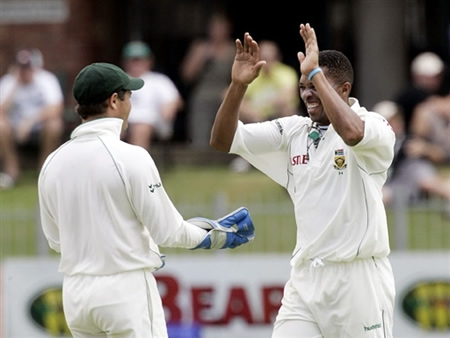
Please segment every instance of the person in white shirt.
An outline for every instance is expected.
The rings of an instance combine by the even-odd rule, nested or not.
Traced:
[[[0,189],[12,188],[20,175],[21,171],[20,159],[18,153],[18,145],[37,144],[39,148],[38,168],[40,168],[43,162],[50,152],[57,148],[61,143],[64,130],[63,118],[64,100],[62,89],[56,76],[43,68],[43,57],[38,49],[24,49],[17,52],[14,63],[7,74],[0,79],[0,145],[3,164],[3,171],[0,175]]]
[[[395,290],[393,274],[388,257],[390,251],[386,215],[382,199],[382,190],[393,156],[395,136],[390,126],[383,117],[360,106],[358,100],[350,97],[353,80],[353,68],[343,53],[333,50],[319,51],[314,29],[308,24],[300,24],[300,34],[304,41],[306,51],[298,53],[301,72],[300,95],[307,109],[308,117],[298,116],[285,117],[266,122],[243,124],[239,119],[239,108],[248,86],[258,75],[265,61],[259,59],[258,43],[246,32],[243,42],[236,40],[236,55],[232,70],[232,80],[212,127],[210,143],[214,149],[240,155],[255,167],[286,188],[293,202],[297,229],[297,242],[291,260],[291,275],[285,286],[282,304],[274,324],[272,338],[305,337],[392,337]]]
[[[144,80],[144,87],[131,96],[132,109],[128,120],[129,126],[125,135],[128,142],[150,150],[152,142],[156,140],[163,141],[169,141],[173,135],[174,122],[177,115],[184,103],[180,93],[174,83],[167,75],[153,70],[154,64],[154,57],[150,48],[145,42],[139,41],[131,41],[124,46],[122,54],[124,69],[129,76],[140,78]]]
[[[71,133],[71,138],[48,156],[40,172],[38,182],[39,204],[42,228],[50,247],[61,254],[59,271],[64,274],[63,285],[63,303],[65,317],[73,337],[105,336],[110,337],[167,337],[167,331],[161,299],[152,272],[163,267],[164,257],[159,250],[159,246],[171,247],[215,249],[234,248],[253,239],[254,227],[247,209],[243,207],[218,220],[195,218],[185,221],[176,209],[166,193],[156,166],[149,153],[141,147],[120,140],[120,134],[126,127],[131,108],[130,95],[144,85],[144,80],[130,77],[120,68],[108,63],[95,63],[84,67],[75,79],[73,93],[78,104],[76,110],[83,122]]]

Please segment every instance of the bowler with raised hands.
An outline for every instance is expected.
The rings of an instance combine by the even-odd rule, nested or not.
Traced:
[[[320,50],[314,29],[308,24],[300,24],[300,35],[306,51],[297,53],[301,71],[299,94],[307,110],[307,116],[290,116],[259,123],[244,123],[239,120],[239,108],[248,86],[259,74],[266,61],[259,59],[259,46],[249,33],[245,33],[243,41],[236,40],[236,54],[231,73],[231,82],[217,114],[211,133],[210,145],[217,150],[239,155],[287,190],[293,203],[296,223],[296,244],[291,257],[291,275],[285,286],[281,305],[273,327],[272,338],[307,337],[311,338],[328,337],[333,338],[392,337],[395,290],[393,274],[388,257],[390,252],[387,223],[381,190],[387,178],[387,171],[393,159],[395,135],[387,121],[380,114],[366,110],[356,98],[350,96],[354,76],[352,64],[344,54],[336,50]]]

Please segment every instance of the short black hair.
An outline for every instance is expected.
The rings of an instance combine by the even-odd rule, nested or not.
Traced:
[[[353,84],[354,79],[354,75],[353,68],[349,60],[342,52],[335,50],[323,50],[319,52],[319,66],[325,68],[326,75],[333,80],[336,84],[342,84],[346,82]]]
[[[106,112],[108,105],[106,100],[103,101],[99,103],[89,104],[81,104],[77,105],[75,109],[78,115],[84,120],[91,116],[95,116],[100,115]],[[126,90],[120,90],[117,92],[119,99],[123,101],[125,97]]]

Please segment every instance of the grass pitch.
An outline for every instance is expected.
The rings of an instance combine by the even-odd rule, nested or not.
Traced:
[[[256,236],[253,242],[234,250],[227,250],[227,253],[259,253],[276,252],[291,253],[295,245],[296,232],[292,205],[286,191],[257,170],[251,170],[245,173],[233,173],[225,166],[179,166],[167,171],[161,171],[162,182],[171,200],[185,219],[196,216],[202,216],[210,218],[217,218],[226,214],[240,206],[248,206],[256,227]],[[47,250],[46,242],[42,240],[42,233],[38,219],[37,171],[26,171],[13,190],[0,191],[0,235],[1,257],[23,255],[32,256]],[[409,219],[407,245],[408,250],[419,250],[450,249],[450,223],[439,211],[423,209],[410,209],[407,215]],[[398,242],[393,224],[394,213],[388,209],[388,218],[390,226],[391,246],[395,251]],[[203,254],[204,250],[169,249],[161,248],[162,252],[168,254]]]

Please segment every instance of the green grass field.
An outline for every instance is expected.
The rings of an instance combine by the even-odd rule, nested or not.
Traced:
[[[169,171],[161,173],[163,184],[172,201],[185,219],[196,216],[203,216],[213,218],[223,215],[243,205],[249,208],[256,227],[256,237],[253,242],[230,252],[234,253],[291,252],[295,244],[295,226],[291,203],[285,190],[256,170],[240,174],[231,172],[226,166],[176,167]],[[26,171],[14,189],[1,191],[0,201],[1,253],[2,257],[22,255],[36,255],[39,251],[37,237],[42,235],[38,220],[37,174],[35,171]],[[407,215],[411,221],[409,226],[408,249],[450,249],[450,226],[437,228],[436,224],[445,222],[440,211],[422,210],[410,210]],[[183,249],[164,249],[160,250],[165,253],[177,253],[202,254],[202,251],[187,251]],[[390,226],[392,248],[395,249],[396,238],[394,228]],[[393,214],[390,210],[388,214],[389,224],[393,222]]]

